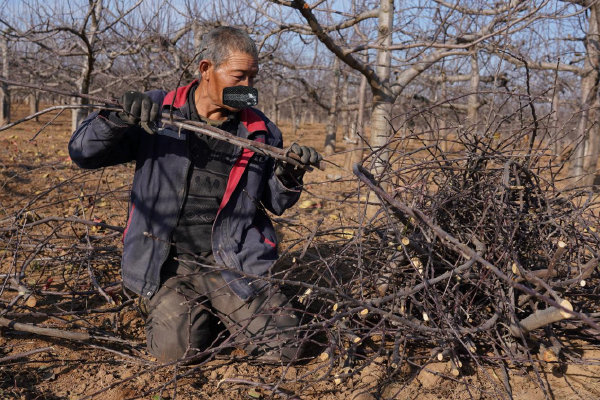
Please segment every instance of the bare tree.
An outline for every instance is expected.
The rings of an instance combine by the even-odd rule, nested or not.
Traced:
[[[347,152],[344,161],[344,167],[346,170],[350,170],[353,164],[357,163],[362,157],[362,140],[365,136],[364,128],[365,124],[364,118],[365,114],[365,109],[367,85],[367,77],[361,74],[360,81],[357,93],[358,99],[358,109],[356,114],[356,118],[348,132],[344,132],[344,139],[346,142],[346,150]],[[366,53],[364,62],[368,62],[368,56]]]
[[[446,57],[470,57],[480,44],[508,31],[517,31],[534,18],[544,3],[535,4],[513,1],[501,7],[480,5],[478,12],[480,23],[466,24],[475,12],[468,16],[469,10],[444,1],[436,1],[437,7],[431,14],[423,9],[397,9],[394,0],[379,0],[376,6],[362,2],[351,14],[336,8],[333,2],[322,1],[312,5],[302,0],[269,0],[274,4],[296,10],[305,23],[279,22],[289,29],[303,35],[315,35],[324,46],[352,69],[365,76],[372,93],[372,104],[370,120],[370,146],[381,149],[373,160],[374,170],[379,173],[388,168],[389,155],[385,147],[390,140],[392,111],[394,103],[421,74]],[[351,35],[345,33],[356,25],[375,28],[376,36],[358,42],[349,40]],[[395,24],[395,16],[404,14],[408,18],[421,19],[426,28],[410,30],[402,28],[403,24]],[[374,64],[366,63],[354,54],[365,49],[375,52]],[[343,17],[333,18],[338,15]]]
[[[76,91],[83,94],[90,93],[93,77],[101,71],[96,71],[99,58],[103,58],[102,70],[107,70],[111,68],[114,61],[121,53],[110,48],[108,37],[115,33],[114,29],[127,15],[140,6],[143,0],[138,0],[134,3],[123,0],[91,0],[84,5],[75,3],[59,3],[51,5],[36,0],[24,2],[20,5],[21,12],[28,16],[28,21],[15,16],[13,21],[1,21],[21,39],[36,45],[49,59],[54,61],[54,79],[68,78],[60,84],[71,84]],[[72,114],[72,128],[74,129],[85,115],[85,109],[73,109]],[[74,97],[71,101],[75,104],[87,105],[87,100]]]
[[[570,175],[574,178],[582,178],[582,185],[590,185],[593,181],[600,152],[600,128],[598,124],[598,113],[597,109],[600,104],[598,95],[600,74],[600,50],[599,46],[600,40],[600,5],[595,1],[583,1],[583,5],[589,8],[588,28],[585,43],[586,54],[581,75],[580,103],[581,107],[581,116],[577,130],[578,141],[575,147],[570,169]]]
[[[478,54],[475,50],[471,56],[470,64],[471,68],[470,86],[471,92],[468,98],[468,106],[467,121],[473,125],[477,125],[478,121],[478,111],[480,106],[479,97],[479,89],[480,75],[478,58]]]
[[[330,84],[330,99],[328,111],[328,116],[324,147],[324,153],[327,155],[332,155],[335,151],[336,142],[338,101],[340,89],[340,73],[339,60],[337,57],[334,61],[332,68],[332,78]]]
[[[10,123],[10,107],[11,99],[9,89],[7,83],[0,83],[0,124],[4,125]],[[2,59],[2,74],[5,78],[9,79],[9,63],[10,59],[8,45],[8,39],[4,34],[0,39],[0,52]]]

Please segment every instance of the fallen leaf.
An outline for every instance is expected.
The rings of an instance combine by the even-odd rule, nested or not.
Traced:
[[[260,399],[262,398],[262,394],[255,389],[253,388],[254,389],[250,389],[247,393],[249,397],[256,399]]]
[[[319,201],[311,199],[307,200],[305,200],[300,203],[299,208],[302,209],[321,208],[322,208],[321,204]]]

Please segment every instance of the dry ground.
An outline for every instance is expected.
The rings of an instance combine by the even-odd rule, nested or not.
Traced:
[[[460,377],[451,376],[446,363],[403,365],[388,378],[390,370],[386,359],[373,357],[373,362],[349,378],[336,383],[329,364],[316,359],[305,365],[293,367],[271,367],[233,361],[229,356],[196,370],[192,367],[156,366],[143,348],[143,321],[135,306],[124,307],[113,319],[99,313],[97,317],[25,318],[20,321],[71,329],[96,326],[137,344],[138,348],[100,342],[81,342],[46,338],[4,328],[0,330],[0,359],[37,349],[49,347],[46,351],[13,360],[5,360],[0,365],[0,399],[70,399],[83,398],[102,390],[95,398],[110,399],[138,398],[225,399],[270,397],[274,392],[264,388],[253,391],[251,382],[268,383],[304,399],[374,399],[494,398],[503,397],[501,373],[485,366],[470,365],[465,367]],[[66,114],[32,141],[28,141],[51,117],[45,117],[39,122],[29,122],[0,133],[0,228],[10,226],[18,213],[22,224],[52,216],[102,220],[109,225],[124,226],[127,212],[127,193],[133,170],[131,165],[84,173],[71,163],[67,153],[69,126]],[[92,268],[97,278],[117,305],[126,300],[112,283],[118,283],[120,238],[109,230],[69,224],[42,254],[33,254],[30,247],[50,233],[44,224],[28,231],[28,237],[0,236],[0,273],[14,272],[27,262],[24,282],[47,292],[94,292],[85,268],[73,261],[85,251],[86,237],[95,238],[101,254],[94,258]],[[511,365],[511,382],[514,399],[593,399],[600,398],[600,342],[590,343],[571,340],[571,350],[581,355],[585,365],[567,364]],[[278,227],[285,247],[310,232],[317,220],[323,218],[323,227],[343,227],[356,213],[355,206],[339,203],[344,193],[352,193],[357,187],[349,172],[330,166],[326,172],[316,171],[307,179],[307,190],[301,200],[314,199],[320,204],[308,211],[296,207],[283,216]],[[52,310],[55,301],[64,311],[110,307],[102,296],[79,294],[70,299],[41,293],[22,312]],[[293,140],[322,148],[322,125],[302,127],[297,138],[285,137],[287,143]],[[60,275],[43,260],[63,256],[64,264]],[[6,286],[1,295],[2,309],[18,294]],[[329,158],[338,164],[343,164],[343,155]],[[25,115],[25,105],[17,108],[17,117]],[[311,386],[293,382],[303,377]],[[546,394],[540,387],[538,379],[549,389]],[[283,122],[284,136],[291,128]],[[334,178],[341,178],[341,183],[330,183]],[[289,222],[301,222],[300,228]],[[2,277],[0,285],[9,285]]]

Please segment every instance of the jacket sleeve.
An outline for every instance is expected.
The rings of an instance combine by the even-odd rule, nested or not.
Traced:
[[[111,112],[101,111],[90,114],[81,124],[73,134],[69,142],[69,153],[72,160],[81,168],[92,169],[124,163],[135,159],[140,137],[144,131],[140,127],[124,124]]]
[[[290,188],[285,186],[278,177],[274,174],[275,166],[275,159],[269,159],[266,170],[268,177],[264,192],[261,200],[264,206],[271,212],[279,216],[287,209],[294,205],[298,200],[302,191],[301,187]],[[282,135],[278,128],[270,120],[266,119],[271,145],[281,148],[283,147]]]

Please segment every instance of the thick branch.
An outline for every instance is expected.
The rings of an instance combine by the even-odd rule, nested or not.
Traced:
[[[270,0],[273,2],[294,8],[300,12],[307,22],[313,32],[322,43],[342,61],[355,70],[366,76],[371,87],[382,88],[382,83],[379,78],[371,68],[338,46],[322,27],[312,12],[311,7],[303,0],[294,0],[290,2],[279,0]]]

